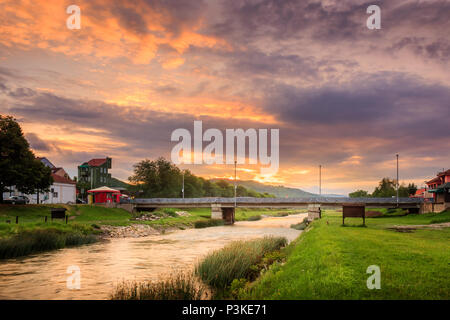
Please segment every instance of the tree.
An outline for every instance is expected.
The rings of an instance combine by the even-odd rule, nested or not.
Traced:
[[[154,161],[150,160],[143,160],[134,165],[134,174],[128,178],[132,184],[127,187],[129,192],[134,196],[139,197],[164,197],[173,198],[182,196],[182,182],[184,173],[184,181],[185,197],[234,197],[234,186],[223,179],[216,182],[196,176],[188,170],[182,171],[172,163],[161,157]],[[237,186],[237,196],[242,197],[246,196],[255,197],[275,197],[267,193],[262,194],[246,188],[243,186]]]
[[[141,186],[143,192],[139,196],[148,197],[166,197],[170,198],[179,197],[180,195],[182,183],[182,175],[180,169],[170,162],[161,157],[154,161],[148,160],[144,160],[134,165],[134,175],[128,178],[130,181]]]
[[[368,197],[372,196],[367,192],[369,191],[362,190],[358,190],[349,194],[349,197],[354,198],[361,198]]]
[[[381,180],[378,187],[377,186],[372,194],[373,197],[378,198],[387,198],[391,197],[396,196],[396,181],[386,177]]]
[[[27,193],[33,193],[37,190],[47,190],[52,182],[50,169],[36,159],[28,143],[23,134],[21,127],[13,117],[0,115],[0,203],[3,202],[3,193],[8,186],[15,186],[20,192]]]

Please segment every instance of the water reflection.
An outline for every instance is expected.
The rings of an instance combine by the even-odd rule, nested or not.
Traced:
[[[79,247],[63,249],[26,257],[7,260],[0,263],[0,299],[107,299],[117,283],[126,280],[155,280],[163,276],[181,269],[189,269],[208,252],[222,247],[228,243],[235,240],[260,238],[266,235],[279,236],[284,236],[290,241],[295,239],[301,232],[290,228],[291,224],[300,222],[307,214],[299,214],[286,217],[272,217],[252,222],[238,222],[232,226],[225,226],[202,229],[194,229],[182,230],[163,235],[157,235],[140,238],[121,238]],[[67,275],[66,270],[71,264],[79,267],[81,271],[81,290],[70,290],[66,288]]]

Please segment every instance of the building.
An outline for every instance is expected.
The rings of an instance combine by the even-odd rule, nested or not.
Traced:
[[[104,186],[99,188],[88,190],[88,193],[93,196],[92,197],[89,202],[90,203],[119,203],[121,194],[119,190],[117,190]]]
[[[111,181],[111,175],[108,171],[112,166],[112,159],[108,157],[105,158],[95,159],[88,160],[90,161],[84,163],[78,167],[78,180],[81,194],[85,196],[88,189],[94,189],[102,186],[106,186],[110,185]]]
[[[436,177],[425,183],[429,186],[427,192],[433,194],[433,202],[434,206],[439,209],[432,210],[434,212],[438,212],[450,208],[450,169],[445,171],[439,172]]]
[[[53,179],[53,182],[49,189],[49,192],[42,192],[38,194],[24,194],[16,190],[14,186],[9,188],[10,192],[4,193],[4,198],[6,198],[15,195],[23,195],[29,198],[31,204],[38,204],[36,203],[44,204],[57,204],[76,203],[76,181],[71,180],[69,176],[63,168],[54,166],[47,158],[43,157],[36,158],[41,161],[43,164],[51,169],[51,175]]]

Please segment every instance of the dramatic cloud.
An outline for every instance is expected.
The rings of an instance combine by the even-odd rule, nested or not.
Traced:
[[[317,166],[323,164],[325,193],[346,193],[357,188],[372,190],[381,177],[395,175],[395,154],[400,152],[402,180],[419,184],[449,164],[450,142],[448,130],[450,91],[449,61],[450,53],[450,2],[443,0],[418,1],[314,0],[246,0],[240,1],[140,0],[132,1],[82,0],[77,2],[81,9],[81,30],[68,30],[66,26],[68,0],[44,1],[18,0],[0,2],[0,62],[0,114],[12,114],[21,122],[28,140],[37,154],[47,156],[74,175],[78,164],[92,157],[113,156],[113,174],[123,180],[129,176],[134,163],[144,158],[169,157],[172,145],[169,134],[178,127],[192,130],[193,120],[203,120],[204,128],[280,128],[280,171],[274,177],[259,176],[257,168],[248,165],[238,169],[240,178],[284,184],[317,192]],[[229,176],[231,168],[224,166],[191,166],[193,172],[209,177]],[[381,30],[366,29],[367,7],[375,3],[381,7]]]

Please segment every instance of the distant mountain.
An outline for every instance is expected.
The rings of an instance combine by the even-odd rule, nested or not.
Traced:
[[[129,184],[118,179],[113,177],[111,177],[109,185],[110,187],[115,188],[113,187],[127,189],[129,185]]]
[[[237,184],[260,193],[266,193],[274,195],[277,197],[282,198],[288,197],[289,198],[294,198],[313,197],[318,195],[310,193],[300,189],[281,186],[282,185],[276,186],[270,185],[248,180],[237,180]],[[230,183],[234,182],[227,179],[211,179],[214,181],[225,180]]]

